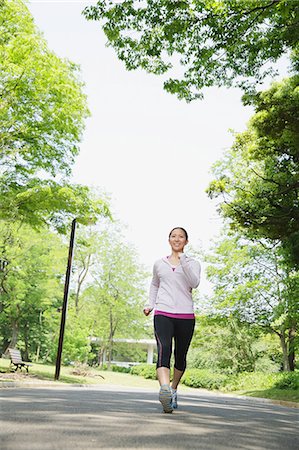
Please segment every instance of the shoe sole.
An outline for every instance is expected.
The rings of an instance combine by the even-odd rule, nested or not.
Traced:
[[[161,390],[159,394],[159,400],[162,405],[163,409],[165,413],[171,413],[173,412],[173,408],[171,404],[172,396],[170,391],[166,390],[165,391]]]

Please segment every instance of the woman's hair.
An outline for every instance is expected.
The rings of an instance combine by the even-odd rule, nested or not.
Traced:
[[[187,241],[188,239],[188,234],[186,230],[182,227],[175,227],[170,231],[169,235],[169,239],[172,233],[175,229],[179,229],[183,231],[185,235]]]

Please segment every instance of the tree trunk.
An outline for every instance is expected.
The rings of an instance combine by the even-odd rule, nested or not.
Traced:
[[[86,277],[89,270],[91,258],[91,257],[90,253],[87,258],[86,265],[84,260],[84,262],[82,270],[79,274],[78,279],[78,284],[76,293],[75,298],[75,305],[76,313],[78,316],[79,310],[79,298],[82,285]]]
[[[294,371],[295,369],[295,342],[296,332],[294,328],[290,328],[289,331],[289,354],[288,352],[289,369],[290,371]]]
[[[103,368],[103,347],[100,347],[98,351],[97,358],[97,362],[99,367]]]
[[[112,349],[113,331],[113,317],[111,309],[111,307],[109,313],[109,318],[110,330],[108,344],[108,358],[107,367],[109,371],[111,366],[112,353]]]
[[[116,328],[116,324],[113,324],[113,317],[112,308],[110,307],[109,317],[110,325],[110,331],[108,345],[108,362],[107,366],[110,371],[112,357],[113,345],[113,339],[115,332]]]
[[[29,353],[28,336],[28,324],[26,324],[24,328],[24,340],[25,346],[23,358],[25,361],[29,361]]]
[[[112,351],[112,344],[110,340],[109,339],[108,348],[108,357],[107,364],[107,368],[109,371],[111,367]]]
[[[38,343],[36,353],[35,361],[37,362],[39,361],[40,349],[41,345],[40,347],[40,343]]]
[[[9,343],[8,347],[13,348],[15,348],[17,344],[19,332],[19,329],[18,324],[16,320],[13,320],[11,326],[12,324],[11,332],[12,330],[12,334],[11,339]]]
[[[287,342],[286,341],[284,332],[283,332],[279,334],[280,340],[281,345],[283,353],[283,371],[290,371],[289,359]]]

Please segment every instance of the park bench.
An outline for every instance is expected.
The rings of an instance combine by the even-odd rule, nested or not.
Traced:
[[[27,372],[28,372],[28,368],[32,365],[28,363],[23,361],[21,355],[20,351],[18,349],[8,348],[8,352],[11,362],[11,366],[15,366],[14,372],[15,371],[19,369],[22,370],[23,367],[25,367]]]

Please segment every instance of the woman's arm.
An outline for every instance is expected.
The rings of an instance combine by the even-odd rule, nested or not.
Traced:
[[[183,252],[180,256],[180,261],[183,271],[185,275],[186,276],[191,288],[197,288],[200,282],[201,267],[198,261],[197,261],[192,258],[187,257]]]
[[[153,275],[149,291],[149,298],[147,303],[144,308],[144,313],[145,311],[145,310],[149,310],[147,315],[152,311],[156,302],[157,294],[159,289],[160,281],[157,272],[156,263],[153,268]]]

